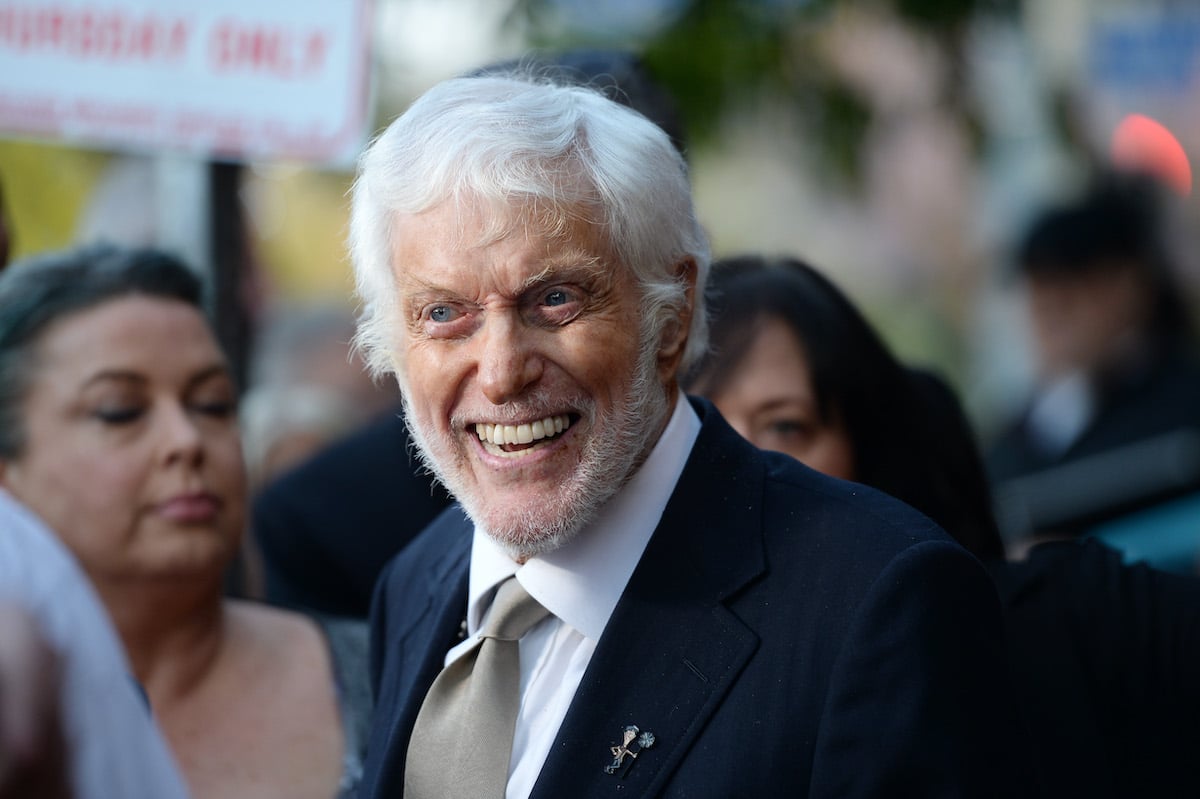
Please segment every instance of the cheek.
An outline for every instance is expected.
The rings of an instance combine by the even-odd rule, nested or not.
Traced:
[[[606,335],[580,335],[561,342],[559,346],[548,350],[548,360],[560,368],[592,397],[600,401],[617,402],[624,398],[639,369],[639,346],[636,323],[631,323],[629,330],[612,330]]]
[[[807,462],[817,470],[832,476],[847,480],[855,480],[855,473],[853,452],[848,441],[845,437],[834,431],[826,430],[813,449],[812,455]]]
[[[827,459],[823,457],[819,447],[814,447],[811,443],[785,442],[781,443],[767,436],[760,436],[749,440],[761,449],[770,450],[782,452],[818,471],[827,473]]]
[[[809,467],[824,474],[842,479],[855,480],[853,451],[847,438],[835,428],[821,427],[812,435],[804,439],[754,441],[760,448],[777,450],[789,455]]]
[[[410,415],[414,424],[419,425],[428,434],[434,432],[443,433],[448,429],[450,416],[454,410],[454,399],[458,394],[464,381],[462,367],[456,364],[452,358],[420,349],[408,355],[406,372],[397,372],[397,379],[404,402],[406,413]]]
[[[123,537],[132,526],[140,505],[139,491],[143,481],[143,473],[134,462],[119,457],[91,458],[81,452],[68,457],[46,458],[15,470],[13,493],[32,508],[86,564],[92,560],[88,553],[101,553]]]
[[[226,495],[237,500],[244,497],[247,481],[246,468],[241,445],[240,433],[234,425],[230,429],[210,438],[207,453],[208,460],[212,467],[211,471],[215,478],[225,490]]]

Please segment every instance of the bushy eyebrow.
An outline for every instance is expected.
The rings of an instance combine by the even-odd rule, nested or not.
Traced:
[[[609,267],[605,260],[593,253],[583,250],[568,250],[555,254],[546,260],[541,270],[524,279],[517,288],[517,296],[525,294],[530,290],[557,283],[585,283],[607,275]],[[406,304],[421,302],[429,299],[466,300],[460,291],[406,274],[401,280],[406,284],[402,288]]]
[[[519,293],[523,294],[532,289],[556,283],[580,283],[590,281],[605,274],[606,264],[603,260],[594,254],[580,250],[560,253],[546,263],[541,271],[525,279],[519,288]]]
[[[405,272],[397,278],[396,282],[397,288],[409,294],[426,293],[445,293],[450,290]]]
[[[397,288],[400,292],[401,296],[397,307],[402,313],[415,314],[418,308],[428,302],[434,301],[465,302],[466,298],[461,295],[459,291],[410,275],[405,275],[397,281]]]

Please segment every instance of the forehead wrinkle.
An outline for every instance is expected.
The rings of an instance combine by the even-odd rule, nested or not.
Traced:
[[[436,297],[461,299],[466,298],[460,287],[456,288],[418,276],[406,269],[396,269],[396,292],[393,303],[397,307],[411,303],[429,297]]]
[[[432,282],[417,276],[406,270],[400,269],[397,278],[397,287],[403,294],[412,295],[424,292],[444,292],[446,289]]]
[[[532,244],[540,238],[540,253],[526,251],[518,255],[519,261],[492,266],[514,266],[537,270],[533,274],[523,277],[507,291],[514,298],[532,288],[558,280],[581,280],[585,278],[611,277],[609,247],[589,223],[590,216],[575,208],[554,208],[553,212],[539,213],[537,203],[528,202],[517,208],[507,207],[496,208],[478,197],[453,205],[451,226],[442,243],[464,253],[483,251],[507,241],[522,241]],[[461,288],[437,282],[414,274],[400,263],[393,261],[393,274],[397,298],[409,303],[426,295],[467,299]],[[474,278],[484,279],[488,267],[461,262],[450,267],[457,272],[463,269]],[[446,207],[436,206],[424,212],[401,217],[402,221],[410,223]]]

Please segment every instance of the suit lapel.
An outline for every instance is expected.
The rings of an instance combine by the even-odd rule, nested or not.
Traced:
[[[466,613],[471,530],[462,531],[463,522],[458,522],[458,529],[438,531],[439,535],[459,537],[427,574],[428,581],[422,590],[402,593],[393,603],[425,603],[422,612],[414,613],[413,608],[395,607],[390,611],[413,620],[389,645],[393,650],[389,660],[396,664],[394,673],[385,677],[385,685],[392,695],[381,695],[379,704],[392,707],[390,727],[387,734],[384,758],[389,775],[380,781],[384,785],[392,785],[396,791],[402,791],[404,765],[411,731],[428,689],[442,668],[446,652],[457,642],[461,623]]]
[[[759,638],[728,609],[728,601],[765,570],[761,536],[763,469],[761,459],[706,405],[697,408],[705,423],[665,512],[601,638],[533,792],[535,799],[556,797],[651,796],[660,791],[757,648]],[[614,759],[608,747],[621,744],[624,727],[634,725],[655,735],[655,744],[636,758],[626,758],[615,775],[603,771]]]

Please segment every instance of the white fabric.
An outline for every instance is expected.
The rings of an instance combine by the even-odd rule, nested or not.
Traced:
[[[532,790],[599,639],[663,513],[699,433],[701,422],[681,392],[672,417],[645,463],[625,487],[604,507],[596,521],[562,548],[531,559],[520,567],[477,526],[474,534],[470,568],[467,638],[448,652],[445,662],[449,664],[468,651],[482,626],[498,584],[511,575],[552,614],[521,639],[521,702],[513,744],[506,799],[526,799]]]
[[[110,621],[77,563],[44,524],[0,489],[0,599],[25,607],[38,621],[47,640],[61,656],[63,671],[63,723],[72,769],[72,783],[77,799],[183,799],[188,793],[166,745],[132,679],[125,655]]]
[[[1036,446],[1048,457],[1057,457],[1067,450],[1077,440],[1094,418],[1097,408],[1097,399],[1086,374],[1082,372],[1074,372],[1057,379],[1039,392],[1033,401],[1029,416],[1029,427]]]

